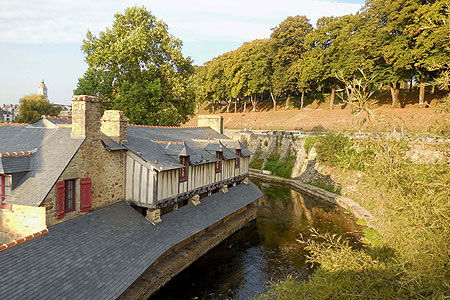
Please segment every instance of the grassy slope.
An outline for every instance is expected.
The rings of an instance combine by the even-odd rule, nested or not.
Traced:
[[[225,113],[226,107],[223,108],[221,114],[224,118],[224,124],[226,128],[235,129],[262,129],[273,130],[277,129],[288,130],[314,130],[355,131],[359,130],[360,126],[358,119],[353,115],[350,107],[339,106],[332,110],[328,109],[329,103],[312,99],[308,100],[305,110],[301,110],[292,107],[288,110],[285,109],[283,100],[278,102],[278,109],[275,113],[272,109],[272,102],[263,102],[257,105],[257,112],[251,112],[252,108],[249,104],[245,113],[240,112],[236,113]],[[363,130],[368,131],[392,131],[393,127],[402,128],[408,131],[417,132],[425,132],[427,127],[439,120],[443,119],[444,115],[435,113],[434,109],[426,108],[419,108],[416,103],[417,95],[417,91],[411,93],[402,92],[400,96],[403,108],[391,108],[389,102],[390,101],[389,94],[385,93],[377,95],[377,99],[380,99],[379,105],[375,106],[378,122],[375,126],[364,125]],[[437,92],[433,95],[427,94],[426,99],[433,107],[443,94]],[[199,114],[212,114],[209,106],[201,106]],[[197,123],[197,118],[193,117],[186,125],[194,127]],[[297,104],[298,98],[292,102],[294,107]],[[234,106],[231,104],[230,111],[234,111]]]

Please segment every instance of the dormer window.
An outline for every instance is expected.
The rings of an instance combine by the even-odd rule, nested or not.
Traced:
[[[240,167],[240,163],[241,149],[236,149],[236,155],[238,156],[235,160],[235,168],[239,168]]]
[[[216,173],[220,173],[222,170],[222,165],[223,153],[219,151],[216,151],[216,157],[219,161],[216,162],[216,164],[215,169]]]
[[[188,160],[188,156],[180,156],[180,164],[181,164],[185,166],[180,169],[180,175],[179,179],[180,181],[184,181],[187,180],[187,176]]]
[[[1,204],[5,204],[4,202],[6,198],[6,196],[10,194],[12,185],[11,175],[0,174],[0,196]]]

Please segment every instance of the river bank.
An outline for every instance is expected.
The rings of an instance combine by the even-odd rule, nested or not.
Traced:
[[[254,169],[250,169],[250,178],[254,179],[255,178],[267,182],[274,182],[286,184],[295,190],[308,194],[315,197],[321,201],[324,201],[334,205],[338,205],[346,209],[354,214],[357,218],[365,220],[367,225],[371,228],[374,224],[374,217],[368,210],[363,207],[358,203],[352,199],[335,194],[315,186],[307,184],[295,179],[289,179],[277,176],[272,175],[262,174],[261,170]]]

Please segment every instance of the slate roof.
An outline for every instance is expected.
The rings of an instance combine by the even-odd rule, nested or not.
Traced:
[[[228,195],[219,192],[201,200],[201,204],[197,206],[190,204],[162,216],[162,222],[154,226],[125,202],[121,202],[51,227],[47,234],[0,253],[1,278],[0,299],[4,300],[15,299],[116,299],[150,266],[168,249],[261,197],[263,193],[251,182],[248,186],[243,184],[230,188]]]
[[[0,173],[5,174],[15,173],[20,172],[29,171],[31,168],[31,160],[29,155],[25,156],[18,156],[4,157],[0,157]]]
[[[39,120],[31,124],[30,127],[55,127],[61,125],[71,124],[72,122],[71,118],[56,117],[50,116],[42,116]]]
[[[83,142],[85,138],[71,138],[71,128],[64,128],[60,127],[50,128],[27,126],[18,127],[14,126],[0,126],[0,153],[11,152],[21,152],[30,151],[29,164],[29,171],[22,178],[16,187],[6,199],[6,203],[11,204],[17,204],[33,206],[39,206],[79,148]]]
[[[122,143],[125,147],[156,167],[159,171],[174,169],[184,167],[179,162],[179,156],[188,153],[190,154],[189,161],[190,165],[195,165],[219,161],[216,158],[216,151],[223,151],[223,158],[227,160],[237,158],[234,150],[244,148],[240,151],[242,156],[247,156],[252,154],[239,142],[233,143],[229,142],[228,147],[220,141],[230,139],[226,136],[208,127],[187,128],[167,127],[135,126],[131,125],[127,130],[127,143]]]

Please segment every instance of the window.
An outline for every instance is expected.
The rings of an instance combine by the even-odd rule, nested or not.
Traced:
[[[75,181],[73,178],[72,180],[68,180],[64,181],[65,183],[65,213],[67,213],[71,212],[75,210]]]
[[[182,181],[186,180],[187,178],[188,159],[188,157],[186,156],[180,156],[180,163],[185,166],[184,167],[180,169],[180,176],[179,180]]]
[[[0,196],[1,204],[4,204],[4,202],[6,198],[6,196],[10,194],[11,188],[11,176],[9,175],[0,174]]]
[[[236,149],[236,155],[239,157],[235,159],[235,168],[239,168],[240,166],[240,161],[241,151],[240,149]]]
[[[59,219],[63,218],[66,213],[72,212],[76,210],[76,202],[75,198],[76,194],[75,190],[77,181],[74,179],[69,180],[61,181],[56,183],[56,217]],[[80,178],[79,181],[79,191],[80,211],[83,212],[88,211],[92,209],[92,186],[90,178]]]
[[[215,170],[217,173],[222,171],[222,165],[223,153],[218,151],[216,153],[216,158],[220,160],[216,162],[216,166]]]

